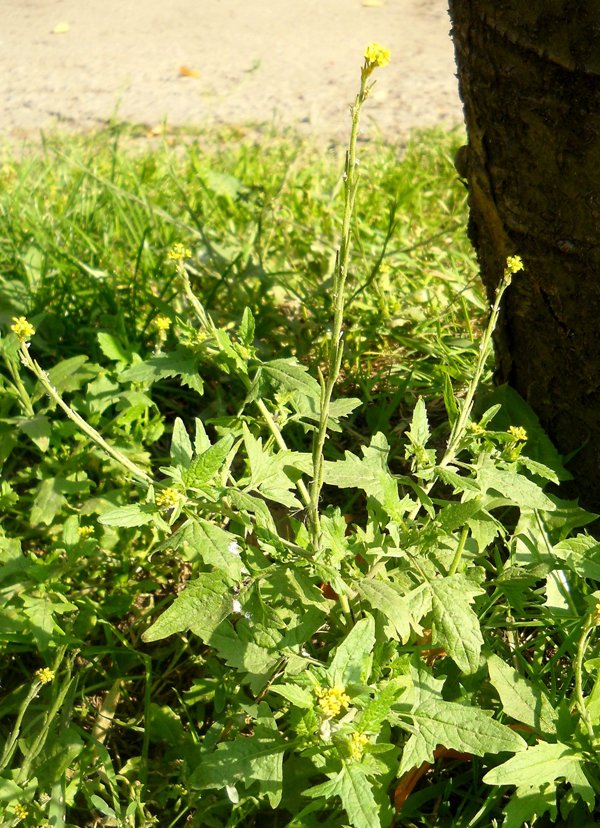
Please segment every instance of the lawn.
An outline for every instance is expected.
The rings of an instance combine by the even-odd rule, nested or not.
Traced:
[[[21,152],[5,146],[0,169],[0,592],[0,814],[2,825],[264,827],[506,826],[595,824],[599,703],[597,646],[599,547],[583,528],[595,518],[561,497],[562,461],[522,400],[507,389],[493,389],[491,331],[497,310],[482,293],[467,233],[467,192],[451,161],[464,136],[431,130],[394,145],[362,135],[357,146],[358,188],[350,227],[345,226],[348,170],[344,146],[322,146],[295,133],[243,128],[153,133],[116,124],[96,135],[50,136]],[[340,245],[350,242],[343,320],[339,329]]]

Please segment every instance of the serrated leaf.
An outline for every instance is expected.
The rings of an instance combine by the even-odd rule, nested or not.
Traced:
[[[490,770],[483,778],[484,783],[492,785],[515,785],[519,787],[540,787],[559,779],[566,779],[592,809],[594,805],[595,796],[583,770],[584,758],[577,750],[560,742],[554,743],[541,742],[518,753],[501,765]]]
[[[409,680],[408,676],[402,676],[380,684],[375,697],[368,702],[362,711],[356,726],[358,732],[379,733],[384,722],[388,720],[391,709],[407,691]]]
[[[53,520],[66,503],[66,500],[63,494],[63,487],[64,479],[60,478],[47,478],[38,485],[35,497],[32,506],[30,514],[30,525],[34,526],[41,523],[48,526],[52,524]]]
[[[249,674],[250,684],[256,694],[265,685],[268,675],[280,658],[280,653],[277,648],[280,638],[276,630],[268,630],[261,625],[253,624],[251,628],[244,618],[238,620],[235,629],[229,621],[223,622],[209,637],[208,642],[218,653],[227,665]],[[255,639],[260,636],[260,645]]]
[[[438,745],[479,756],[492,753],[525,751],[526,743],[519,734],[496,721],[481,709],[451,702],[430,700],[412,710],[413,725],[416,730],[406,744],[398,772],[399,776],[424,762],[433,762],[435,749]]]
[[[468,674],[476,672],[479,666],[481,650],[483,639],[478,618],[469,605],[476,596],[484,591],[460,573],[440,579],[434,579],[428,584],[432,595],[433,629],[433,641],[436,646],[442,646],[463,672]]]
[[[49,440],[51,432],[51,427],[49,419],[43,415],[39,415],[30,418],[19,420],[18,425],[19,429],[27,435],[32,441],[42,452],[47,452],[49,445]]]
[[[355,828],[376,828],[381,825],[379,818],[379,811],[373,794],[371,785],[360,766],[351,762],[344,762],[340,782],[339,795],[351,825]]]
[[[558,485],[560,481],[559,475],[554,470],[543,464],[530,458],[523,454],[519,455],[519,465],[523,466],[532,473],[550,481]]]
[[[181,418],[177,417],[174,422],[171,442],[170,457],[172,465],[186,470],[190,464],[192,457],[192,447],[190,439],[184,424]]]
[[[261,438],[255,438],[244,424],[244,440],[252,477],[246,487],[259,491],[267,498],[288,507],[300,508],[301,504],[291,491],[303,472],[312,472],[312,457],[307,453],[302,453],[289,450],[281,450],[276,453],[264,450]]]
[[[357,584],[358,590],[364,599],[374,608],[383,613],[393,626],[402,642],[404,643],[409,639],[411,628],[411,615],[409,606],[399,588],[394,584],[388,581],[366,579]]]
[[[100,349],[107,358],[113,361],[127,363],[131,361],[131,354],[128,349],[124,347],[117,337],[107,332],[98,332],[97,338]]]
[[[73,391],[78,390],[90,376],[90,370],[81,371],[83,367],[88,360],[86,356],[81,355],[59,362],[48,371],[48,378],[51,384],[60,394]]]
[[[447,484],[453,487],[453,490],[457,492],[468,492],[481,493],[482,490],[478,482],[471,478],[462,476],[452,469],[444,466],[436,466],[434,470],[435,476]]]
[[[442,693],[445,682],[441,679],[436,679],[432,673],[431,669],[421,660],[413,656],[410,667],[410,677],[412,684],[409,696],[410,702],[414,708],[424,705],[428,701],[443,701]]]
[[[450,533],[459,528],[462,528],[465,524],[482,510],[481,502],[479,498],[475,498],[462,502],[457,502],[451,503],[442,509],[438,514],[436,520],[446,532]]]
[[[501,828],[522,828],[525,822],[532,823],[537,820],[545,813],[549,813],[552,824],[556,824],[557,811],[556,796],[556,785],[551,784],[538,788],[518,788],[504,809],[505,819]]]
[[[231,613],[231,587],[229,579],[221,572],[200,573],[196,579],[188,584],[182,593],[177,596],[172,604],[142,636],[144,641],[149,642],[160,640],[175,633],[190,629],[206,642],[217,627]]]
[[[29,620],[31,625],[33,635],[39,649],[43,652],[47,650],[51,644],[55,630],[54,615],[58,615],[76,610],[76,606],[68,602],[44,594],[40,596],[24,595],[22,599],[23,603],[23,611]]]
[[[201,518],[191,518],[177,530],[169,540],[169,545],[173,550],[178,551],[188,560],[195,562],[201,560],[206,564],[215,567],[228,575],[232,582],[240,582],[243,564],[237,550],[237,541],[236,536]]]
[[[247,492],[232,488],[227,491],[227,496],[233,506],[242,517],[246,511],[255,516],[257,526],[265,530],[270,533],[277,533],[277,529],[272,516],[264,500]]]
[[[414,409],[410,428],[406,433],[412,444],[421,448],[425,448],[430,436],[430,432],[425,403],[422,397],[419,397]]]
[[[222,467],[234,443],[234,438],[232,434],[227,434],[216,443],[200,455],[194,457],[182,478],[185,486],[192,488],[199,487],[209,482],[219,471]]]
[[[195,426],[195,431],[193,451],[195,455],[200,455],[210,448],[211,444],[202,421],[198,418],[194,418]]]
[[[531,727],[539,733],[552,734],[556,733],[558,714],[553,708],[545,692],[541,687],[533,685],[517,672],[495,655],[491,655],[487,661],[491,683],[499,693],[504,713],[521,722]]]
[[[498,534],[504,534],[505,530],[501,523],[490,514],[480,511],[477,516],[468,519],[467,524],[471,531],[471,535],[477,544],[480,554],[490,545]]]
[[[153,504],[130,504],[125,506],[119,507],[108,511],[101,515],[98,519],[101,524],[109,526],[128,527],[129,528],[142,526],[152,522],[161,520]]]
[[[560,542],[553,547],[553,554],[562,560],[574,571],[582,577],[600,581],[600,543],[589,535],[580,534],[575,537]]]
[[[367,495],[375,498],[393,519],[401,521],[406,510],[399,498],[397,482],[389,471],[387,464],[387,460],[389,453],[389,446],[384,434],[378,433],[373,436],[369,447],[360,447],[364,458],[360,458],[349,452],[345,452],[345,459],[341,461],[324,461],[324,479],[326,483],[342,488],[353,488],[362,489]]]
[[[297,685],[290,683],[286,685],[271,685],[269,691],[281,696],[295,706],[300,708],[311,709],[315,706],[315,698],[308,690]]]
[[[125,381],[151,384],[161,379],[179,376],[183,384],[191,388],[201,395],[203,391],[203,383],[197,372],[197,366],[199,358],[197,354],[190,350],[181,348],[170,353],[157,355],[144,362],[132,366],[124,371],[121,376]]]
[[[335,654],[328,671],[332,684],[345,687],[349,684],[362,684],[367,682],[371,670],[372,660],[371,653],[375,643],[375,626],[373,617],[368,615],[358,621],[350,632],[337,648]]]
[[[355,828],[377,828],[381,825],[379,814],[370,783],[359,765],[345,762],[341,770],[333,779],[309,789],[304,792],[304,796],[329,798],[338,795],[346,812],[350,823]]]
[[[232,741],[221,743],[213,753],[205,755],[188,780],[191,787],[203,789],[208,788],[222,788],[227,784],[232,785],[238,782],[243,782],[247,788],[255,782],[259,782],[259,788],[267,797],[272,808],[276,808],[281,801],[282,785],[282,766],[285,743],[278,732],[276,723],[266,703],[260,702],[257,719],[251,736],[241,736]]]
[[[329,417],[333,420],[337,420],[350,414],[358,407],[362,405],[363,401],[357,398],[341,398],[331,402],[329,410]]]
[[[243,313],[242,319],[239,327],[238,334],[240,339],[244,345],[248,346],[252,345],[255,333],[255,322],[254,317],[250,308],[246,307]]]
[[[320,401],[321,395],[320,386],[316,379],[308,373],[308,369],[294,358],[272,360],[261,365],[260,371],[276,385],[295,392],[301,392],[306,396]]]
[[[488,463],[479,469],[478,482],[481,488],[487,492],[491,490],[498,492],[507,500],[521,509],[525,508],[546,511],[554,511],[555,503],[543,492],[541,487],[521,474],[511,470],[499,468]]]

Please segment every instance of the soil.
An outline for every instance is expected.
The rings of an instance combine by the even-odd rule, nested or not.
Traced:
[[[85,130],[102,126],[114,118],[155,127],[165,120],[171,126],[189,125],[271,123],[281,127],[293,126],[326,138],[345,136],[348,128],[348,106],[356,93],[364,45],[376,40],[392,50],[391,64],[377,71],[377,81],[364,115],[363,128],[393,140],[416,127],[462,123],[448,15],[444,0],[83,0],[0,0],[0,78],[0,134],[15,139],[39,134],[39,130]]]

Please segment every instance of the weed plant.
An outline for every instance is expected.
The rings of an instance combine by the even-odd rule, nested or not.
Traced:
[[[465,192],[450,163],[460,135],[417,135],[404,151],[360,139],[359,120],[376,67],[385,64],[386,52],[373,44],[366,53],[345,162],[335,146],[327,156],[293,136],[220,132],[142,149],[121,126],[95,137],[51,139],[18,160],[7,150],[1,171],[0,242],[1,275],[0,528],[0,818],[5,826],[256,826],[385,828],[389,826],[592,825],[597,821],[599,691],[596,631],[600,618],[600,545],[583,528],[596,518],[559,494],[566,471],[530,409],[509,389],[489,390],[491,336],[504,293],[523,265],[512,256],[491,310],[475,282],[476,269],[464,237]]]

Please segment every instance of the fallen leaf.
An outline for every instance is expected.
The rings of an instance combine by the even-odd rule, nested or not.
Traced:
[[[70,31],[70,23],[62,21],[56,24],[52,31],[53,34],[62,34],[66,33]]]
[[[184,65],[185,66],[180,66],[178,72],[179,76],[183,77],[187,77],[196,78],[200,77],[200,73],[198,71],[188,67]]]

